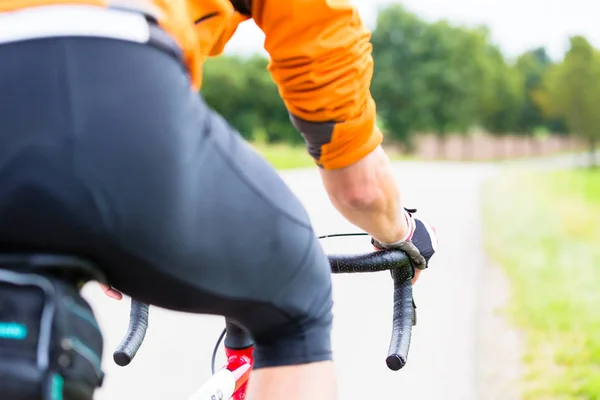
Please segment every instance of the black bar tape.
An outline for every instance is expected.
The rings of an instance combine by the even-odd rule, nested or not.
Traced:
[[[411,279],[406,279],[405,276],[397,274],[395,270],[393,273],[394,283],[394,304],[393,313],[392,334],[386,362],[388,368],[394,371],[398,371],[406,365],[411,339],[413,321],[414,309],[412,293],[412,283]]]
[[[391,270],[394,283],[394,302],[392,332],[386,364],[390,370],[397,371],[404,367],[407,360],[411,339],[413,325],[415,321],[415,309],[412,294],[412,279],[414,272],[408,256],[403,251],[391,249],[356,255],[333,255],[329,256],[332,273],[346,273],[375,272],[387,270]]]
[[[333,274],[348,273],[379,272],[389,270],[397,270],[404,277],[408,277],[412,278],[413,273],[409,259],[405,253],[396,249],[378,251],[353,255],[329,255],[331,270]]]
[[[120,366],[126,366],[132,361],[142,344],[146,333],[148,323],[149,307],[147,304],[132,299],[131,304],[129,327],[124,338],[113,354],[113,358],[116,364]]]

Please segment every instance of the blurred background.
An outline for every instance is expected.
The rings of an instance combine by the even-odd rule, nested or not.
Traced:
[[[372,93],[377,102],[380,126],[386,133],[387,144],[400,156],[410,156],[422,159],[489,160],[544,155],[593,148],[599,134],[593,119],[600,99],[600,84],[597,79],[600,63],[593,44],[600,43],[600,27],[592,16],[600,7],[583,0],[525,1],[425,0],[359,2],[354,1],[368,25],[372,28],[375,66]],[[262,48],[265,35],[250,21],[243,24],[226,48],[227,56],[209,60],[203,93],[209,103],[231,121],[247,139],[260,143],[302,144],[302,139],[289,123],[287,114],[267,71],[268,55]],[[224,88],[237,92],[235,98],[222,95]]]
[[[418,214],[438,227],[441,244],[430,268],[414,288],[419,314],[408,366],[397,374],[386,370],[384,362],[391,321],[391,283],[388,276],[334,277],[335,308],[334,347],[343,399],[419,399],[494,400],[600,399],[600,168],[600,155],[595,149],[600,136],[600,46],[599,4],[586,0],[409,0],[405,1],[354,1],[373,33],[375,71],[371,91],[378,105],[378,125],[386,133],[385,146],[392,160],[406,205],[418,208]],[[316,171],[267,71],[268,56],[263,49],[264,36],[251,20],[243,23],[221,57],[207,61],[202,92],[209,104],[228,119],[277,169],[303,201],[319,234],[358,230],[342,219],[329,203]],[[209,376],[210,351],[223,325],[221,318],[179,314],[155,309],[146,343],[131,366],[121,370],[110,361],[111,348],[119,342],[127,322],[127,304],[104,298],[95,287],[86,290],[107,333],[106,385],[99,393],[102,399],[122,398],[128,387],[135,399],[183,398]],[[324,244],[327,250],[346,251],[369,251],[368,241],[333,239]]]

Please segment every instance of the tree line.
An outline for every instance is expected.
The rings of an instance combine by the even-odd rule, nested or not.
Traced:
[[[468,134],[474,129],[482,129],[494,135],[516,134],[533,136],[540,132],[561,135],[573,134],[587,141],[592,149],[600,138],[600,53],[582,36],[570,38],[570,48],[563,59],[557,62],[553,61],[542,47],[530,50],[515,59],[508,59],[490,39],[489,30],[484,26],[472,28],[454,25],[446,21],[427,22],[399,5],[393,5],[380,11],[372,38],[375,69],[371,89],[378,111],[378,124],[385,132],[387,138],[401,143],[410,149],[415,136],[421,132],[434,133],[443,141],[448,134]],[[247,139],[274,142],[300,143],[302,138],[291,125],[286,109],[267,70],[268,60],[260,55],[245,57],[229,55],[208,60],[206,65],[202,93],[208,103],[236,127]]]

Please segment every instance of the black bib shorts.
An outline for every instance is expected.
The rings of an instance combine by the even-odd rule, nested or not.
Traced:
[[[329,265],[303,206],[270,165],[256,153],[228,123],[209,108],[192,88],[185,69],[171,53],[149,45],[107,38],[59,37],[0,44],[0,251],[25,251],[63,253],[85,256],[101,267],[114,287],[144,302],[177,311],[223,315],[250,331],[256,343],[256,368],[301,364],[331,359],[332,290]]]

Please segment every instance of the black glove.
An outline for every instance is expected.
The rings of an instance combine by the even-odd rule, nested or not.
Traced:
[[[382,243],[372,237],[372,244],[379,249],[398,249],[403,251],[408,255],[412,262],[414,268],[422,270],[428,268],[428,262],[435,252],[437,245],[437,235],[435,229],[425,222],[413,217],[412,214],[416,213],[417,209],[405,209],[405,215],[409,228],[409,232],[406,237],[395,243]]]

